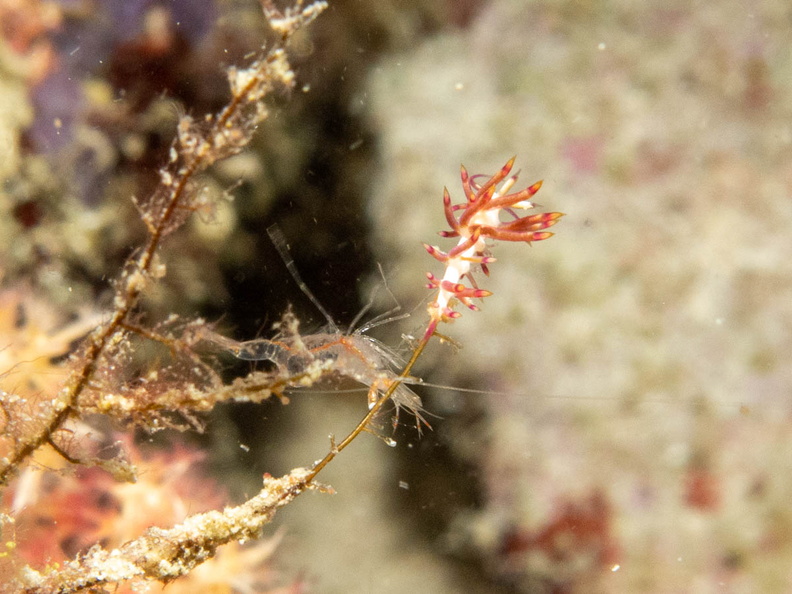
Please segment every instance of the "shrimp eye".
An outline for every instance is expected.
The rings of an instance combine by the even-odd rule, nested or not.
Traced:
[[[318,360],[324,362],[330,361],[334,362],[338,360],[339,356],[338,352],[331,350],[321,350],[313,352],[313,359]]]

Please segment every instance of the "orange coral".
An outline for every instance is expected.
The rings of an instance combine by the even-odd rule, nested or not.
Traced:
[[[80,468],[72,475],[48,474],[40,484],[41,491],[37,499],[28,503],[14,518],[15,534],[15,555],[34,569],[61,564],[97,544],[107,547],[117,547],[152,526],[169,526],[182,521],[190,514],[221,507],[229,502],[222,488],[202,472],[200,465],[204,455],[197,450],[178,444],[169,451],[158,451],[145,455],[131,443],[126,448],[133,460],[143,468],[137,483],[119,483],[109,474],[98,468]],[[235,543],[228,545],[198,571],[178,580],[168,588],[169,592],[230,592],[239,590],[259,591],[273,581],[274,575],[264,565],[277,543],[276,538],[245,547]],[[4,504],[9,508],[19,485],[6,491]]]

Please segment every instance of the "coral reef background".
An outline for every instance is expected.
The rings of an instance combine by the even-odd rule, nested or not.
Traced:
[[[514,298],[486,300],[483,315],[469,316],[449,333],[464,345],[457,357],[439,352],[432,381],[440,368],[450,383],[498,391],[490,395],[445,395],[429,402],[432,410],[449,419],[440,432],[455,454],[478,469],[483,506],[452,521],[447,544],[461,553],[486,552],[490,567],[522,591],[780,590],[790,588],[789,421],[792,378],[789,358],[792,275],[788,231],[792,222],[790,9],[783,2],[720,3],[519,2],[490,2],[464,33],[439,35],[412,52],[384,61],[371,77],[371,120],[380,132],[382,164],[369,210],[375,222],[377,257],[399,268],[390,285],[408,303],[407,280],[421,263],[412,246],[442,223],[440,211],[426,218],[423,205],[437,196],[436,186],[459,187],[452,174],[460,162],[490,174],[507,155],[519,154],[527,181],[546,180],[537,201],[568,213],[557,239],[525,252],[498,253],[499,265],[486,287]]]

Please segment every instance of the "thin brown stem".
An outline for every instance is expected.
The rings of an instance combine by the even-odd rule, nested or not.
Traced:
[[[20,465],[57,432],[78,407],[80,397],[95,375],[101,358],[118,333],[125,331],[124,327],[130,315],[137,305],[154,263],[154,257],[165,235],[169,233],[176,212],[184,200],[193,177],[212,163],[211,150],[206,149],[195,154],[182,154],[183,164],[177,171],[167,201],[154,222],[146,221],[150,236],[142,251],[128,265],[117,290],[114,302],[115,308],[109,321],[95,330],[88,340],[87,346],[81,357],[81,365],[73,370],[62,391],[52,401],[52,410],[37,430],[24,437],[16,448],[0,461],[0,484],[5,484]],[[237,93],[215,119],[203,142],[210,142],[227,129],[245,106],[245,97],[255,92],[255,86],[262,83],[257,77],[253,77]],[[277,53],[289,41],[291,36],[300,26],[294,26],[264,59],[267,64],[275,63]]]

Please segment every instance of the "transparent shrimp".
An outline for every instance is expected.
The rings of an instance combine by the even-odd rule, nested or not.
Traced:
[[[398,355],[383,343],[364,333],[377,325],[395,318],[386,318],[392,311],[375,318],[354,331],[342,332],[325,309],[310,291],[300,276],[289,254],[285,238],[277,227],[269,227],[268,232],[291,274],[303,292],[328,321],[326,331],[303,336],[298,333],[296,321],[288,313],[281,326],[281,332],[272,340],[262,339],[240,342],[225,340],[225,347],[239,359],[250,361],[269,361],[277,366],[280,372],[291,377],[309,373],[311,366],[318,363],[323,368],[352,379],[368,387],[368,408],[373,407],[384,392],[397,382],[397,386],[391,397],[396,409],[396,421],[400,409],[404,408],[415,416],[420,430],[421,423],[429,426],[421,414],[423,409],[420,397],[404,384],[421,384],[420,380],[413,377],[402,377],[394,370],[403,364]],[[354,319],[349,328],[354,327],[370,307],[371,301]]]
[[[308,374],[311,365],[318,363],[324,368],[345,377],[351,378],[369,388],[368,399],[369,407],[373,407],[383,392],[395,382],[400,382],[392,396],[392,400],[397,409],[403,408],[415,415],[419,422],[427,424],[421,414],[423,409],[420,397],[405,385],[422,383],[416,378],[399,376],[393,369],[399,365],[399,357],[385,345],[373,337],[357,332],[346,334],[339,332],[324,332],[315,334],[277,340],[260,339],[237,343],[228,348],[237,358],[249,361],[269,361],[276,365],[282,374],[293,377]]]

